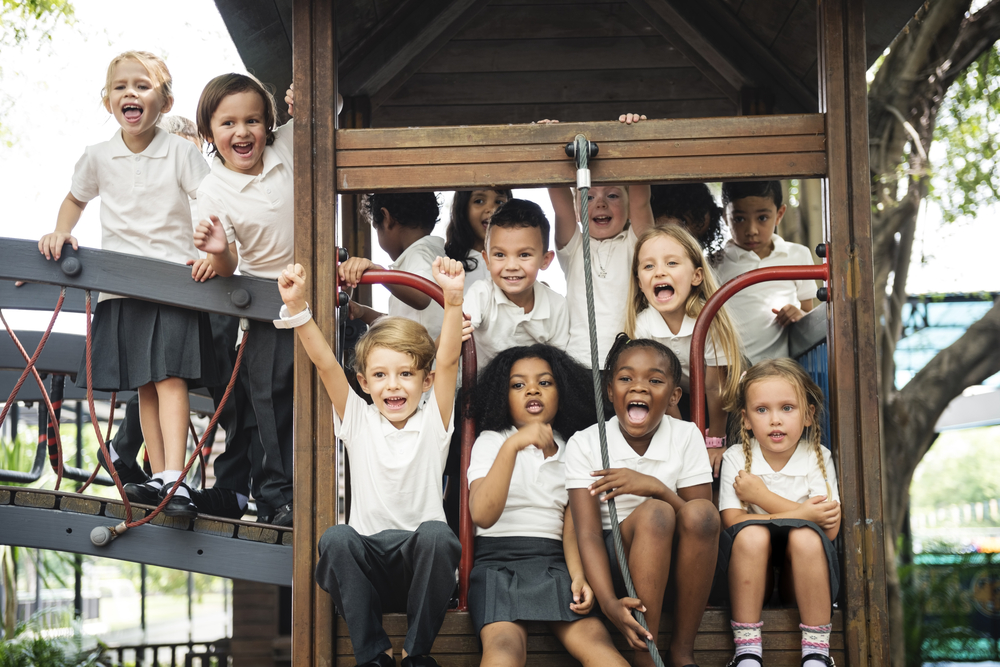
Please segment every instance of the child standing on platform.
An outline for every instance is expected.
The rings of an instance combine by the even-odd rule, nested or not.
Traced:
[[[458,191],[454,193],[451,209],[451,216],[446,231],[445,251],[448,257],[462,262],[466,273],[466,293],[477,280],[489,279],[489,272],[482,257],[485,245],[486,229],[491,216],[498,207],[513,198],[512,192],[508,190],[477,189],[470,191]]]
[[[296,331],[332,400],[335,431],[348,451],[352,484],[352,509],[349,524],[330,527],[320,539],[316,581],[330,595],[347,624],[358,665],[394,667],[391,643],[381,625],[383,611],[407,611],[409,626],[403,649],[402,667],[434,667],[438,664],[429,654],[455,587],[461,545],[445,521],[440,484],[454,426],[453,409],[461,346],[464,273],[460,261],[438,257],[432,267],[434,278],[443,289],[445,305],[442,330],[436,353],[434,342],[422,326],[401,316],[380,319],[360,338],[355,349],[358,382],[374,401],[370,406],[351,389],[346,375],[305,304],[306,275],[301,265],[288,266],[277,282],[284,302],[281,318]],[[421,405],[421,393],[430,390],[429,399]]]
[[[65,242],[77,248],[77,241],[71,234],[89,200],[101,197],[102,249],[184,264],[198,256],[191,238],[192,223],[189,196],[194,196],[209,167],[192,143],[158,128],[157,120],[173,106],[171,76],[162,58],[144,51],[128,51],[114,58],[108,68],[103,103],[121,127],[109,141],[88,147],[76,166],[71,189],[60,208],[55,231],[40,238],[39,249],[46,258],[59,260]],[[142,486],[142,502],[158,503],[162,493],[178,480],[183,467],[189,416],[188,388],[218,384],[210,323],[206,313],[102,293],[95,312],[93,326],[92,387],[102,391],[138,390],[140,419],[154,477]],[[183,481],[163,512],[169,516],[192,517],[198,512]],[[87,370],[83,359],[77,383],[86,387]],[[192,274],[201,279],[205,263],[197,261]]]
[[[839,532],[841,513],[836,476],[830,451],[820,445],[819,427],[823,401],[822,392],[799,365],[790,359],[773,359],[753,365],[742,380],[739,399],[743,425],[743,447],[730,447],[723,460],[720,503],[724,532],[720,540],[719,573],[728,576],[736,654],[730,667],[749,667],[763,664],[761,609],[773,592],[774,568],[780,569],[779,590],[784,601],[797,604],[801,619],[803,667],[833,667],[829,654],[832,604],[839,589],[839,566],[832,542]]]

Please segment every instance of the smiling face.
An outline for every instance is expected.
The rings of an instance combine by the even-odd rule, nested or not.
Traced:
[[[675,334],[683,319],[685,312],[685,305],[693,287],[701,284],[704,277],[702,267],[696,268],[684,247],[674,238],[664,235],[657,235],[645,241],[636,251],[636,268],[639,287],[650,306],[662,314]]]
[[[789,381],[780,377],[769,377],[755,382],[746,389],[746,405],[742,412],[743,426],[752,431],[771,467],[779,470],[791,456],[797,446],[805,428],[813,425],[815,407],[807,404],[804,395]]]
[[[228,95],[222,99],[211,118],[211,137],[207,138],[216,148],[226,167],[235,172],[252,175],[260,174],[263,169],[263,154],[266,146],[267,130],[265,123],[265,104],[259,93],[249,90]]]
[[[551,262],[554,255],[552,251],[544,252],[541,229],[536,227],[501,227],[491,226],[483,254],[493,281],[506,295],[514,303],[529,311],[534,302],[533,286],[539,271],[547,268]]]
[[[429,390],[433,382],[433,373],[417,368],[413,357],[405,353],[383,347],[374,347],[368,354],[365,364],[365,372],[356,374],[363,390],[371,396],[378,411],[398,429],[402,428],[419,407],[421,396],[424,392]]]
[[[497,207],[508,200],[506,194],[492,190],[475,190],[471,194],[467,210],[468,222],[477,241],[477,249],[482,250],[485,240],[487,227],[490,219]]]
[[[629,209],[627,193],[623,187],[617,186],[593,186],[588,193],[588,216],[590,220],[590,237],[596,240],[601,240],[614,237],[623,230],[628,220]]]
[[[638,454],[644,454],[667,409],[680,400],[682,389],[674,384],[670,361],[657,350],[646,347],[634,347],[621,352],[608,386],[608,395],[617,417],[622,435]]]
[[[159,88],[144,66],[136,60],[126,59],[115,65],[105,106],[108,111],[113,114],[123,131],[123,140],[132,152],[142,152],[152,141],[160,114],[168,112],[173,104],[172,98],[164,98]]]
[[[519,429],[530,423],[550,424],[557,414],[559,397],[558,389],[549,363],[540,358],[523,358],[514,363],[510,372],[508,398],[511,419],[515,427]]]
[[[783,204],[779,209],[771,197],[751,196],[732,201],[726,208],[726,215],[734,242],[742,249],[754,252],[762,259],[770,255],[773,249],[772,236],[786,209]]]

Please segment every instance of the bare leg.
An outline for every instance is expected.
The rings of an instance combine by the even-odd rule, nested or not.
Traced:
[[[789,534],[783,580],[790,580],[795,602],[798,606],[802,623],[811,626],[821,626],[831,623],[831,600],[828,564],[820,535],[810,528],[795,528]],[[786,589],[788,581],[783,581]]]
[[[717,557],[720,522],[719,512],[709,500],[698,499],[687,502],[677,515],[677,539],[676,570],[683,575],[677,577],[675,584],[677,595],[675,608],[673,636],[670,645],[671,661],[678,667],[694,663],[694,643],[709,596],[714,576]]]
[[[150,464],[151,470],[154,476],[164,471],[165,469],[163,440],[160,427],[159,402],[155,383],[148,383],[138,388],[140,421],[144,441]]]
[[[590,617],[573,622],[550,622],[549,626],[553,633],[566,648],[569,653],[585,667],[628,667],[628,663],[614,646],[607,628],[598,618]]]
[[[771,560],[771,543],[769,530],[763,525],[745,526],[735,537],[731,551],[728,575],[732,620],[741,623],[755,623],[760,621],[762,609],[767,591],[766,587]]]
[[[164,455],[165,470],[182,470],[185,463],[185,455],[190,414],[187,381],[181,378],[168,378],[155,384],[159,410],[159,424]]]
[[[482,629],[480,635],[483,647],[481,667],[524,667],[527,659],[527,630],[523,624],[515,622],[496,622],[485,625]]]

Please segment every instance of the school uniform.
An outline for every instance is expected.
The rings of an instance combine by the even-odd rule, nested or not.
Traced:
[[[228,169],[219,156],[214,157],[211,171],[198,190],[199,218],[205,220],[214,215],[219,218],[229,243],[238,244],[240,274],[275,280],[294,259],[294,193],[292,145],[293,127],[290,121],[276,130],[273,144],[264,148],[262,171],[257,175],[242,174]],[[239,442],[249,453],[255,489],[260,489],[258,510],[277,509],[292,501],[292,421],[294,332],[289,329],[276,329],[271,322],[248,320],[248,337],[240,370],[240,382],[254,414],[252,419],[240,421],[246,434]],[[234,461],[239,461],[236,470],[245,465],[246,457],[233,450]]]
[[[569,311],[564,297],[536,279],[533,285],[534,304],[530,312],[526,313],[522,307],[512,302],[503,290],[494,283],[492,279],[477,281],[466,293],[463,306],[465,314],[469,315],[474,328],[478,369],[483,369],[499,352],[512,347],[543,343],[565,351],[570,335]]]
[[[531,445],[517,453],[503,513],[494,525],[488,528],[476,528],[476,560],[470,576],[469,609],[478,634],[486,624],[507,621],[574,621],[586,617],[570,610],[572,599],[572,580],[566,565],[562,544],[564,520],[568,498],[565,482],[565,442],[559,434],[553,433],[558,452],[546,459],[541,449]],[[468,474],[469,483],[487,476],[505,441],[515,434],[518,429],[512,428],[502,432],[484,431],[473,446]]]
[[[603,363],[618,333],[623,330],[628,286],[631,279],[631,269],[637,237],[628,224],[624,230],[612,238],[601,240],[590,239],[592,276],[595,306],[599,363]],[[587,368],[591,368],[591,357],[583,256],[583,233],[578,225],[568,243],[555,253],[566,277],[567,289],[566,299],[570,315],[570,339],[566,349],[567,353]]]
[[[471,270],[466,270],[464,290],[467,294],[473,284],[478,281],[483,280],[491,280],[491,276],[488,269],[488,265],[482,254],[482,252],[474,249],[470,249],[467,254],[467,259],[472,260],[475,264],[475,268]]]
[[[760,477],[770,491],[783,498],[800,504],[815,496],[826,496],[829,500],[840,501],[836,472],[830,450],[820,447],[827,475],[825,481],[812,445],[801,440],[785,467],[778,471],[773,470],[764,457],[758,442],[753,439],[751,453],[751,473]],[[720,550],[717,571],[723,581],[729,581],[726,577],[734,539],[741,530],[750,525],[765,525],[770,530],[772,539],[772,556],[778,564],[782,563],[788,532],[794,528],[809,527],[821,537],[827,558],[830,580],[831,599],[836,600],[839,587],[839,565],[836,550],[822,529],[815,523],[799,519],[761,519],[742,522],[723,531],[720,537]],[[742,446],[732,446],[724,454],[720,475],[719,512],[729,509],[744,509],[732,485],[739,471],[745,469],[745,458]],[[753,515],[770,513],[751,503],[746,510]]]
[[[690,372],[691,366],[690,351],[696,319],[685,314],[679,331],[674,334],[658,311],[651,307],[647,307],[636,316],[635,339],[643,338],[652,339],[663,344],[672,350],[679,360],[681,369],[681,387],[686,392],[690,392]],[[706,365],[711,367],[728,366],[729,362],[723,350],[715,348],[711,334],[705,338],[704,357]]]
[[[198,257],[194,244],[189,200],[209,169],[192,143],[157,128],[150,144],[140,153],[133,153],[125,144],[120,129],[108,141],[88,147],[75,167],[70,193],[84,203],[100,196],[101,249],[179,263]],[[95,310],[92,332],[93,389],[105,391],[123,391],[171,377],[185,378],[193,388],[217,383],[211,328],[207,314],[174,306],[164,305],[102,293]],[[76,384],[86,386],[86,359],[82,359]]]
[[[334,412],[334,427],[349,456],[352,485],[352,509],[349,524],[330,527],[320,539],[316,582],[332,596],[337,609],[346,620],[358,664],[369,662],[392,645],[381,625],[383,612],[405,610],[410,624],[403,647],[409,655],[429,654],[456,584],[456,572],[461,552],[461,544],[446,523],[442,502],[442,475],[454,426],[454,414],[445,428],[433,389],[429,397],[400,430],[351,390],[348,394],[343,420]]]
[[[802,302],[810,302],[816,295],[816,283],[812,280],[786,280],[765,282],[745,288],[732,297],[726,304],[727,309],[739,329],[746,353],[753,364],[763,359],[789,357],[787,328],[780,325],[771,309],[779,309],[788,304],[797,305]],[[774,248],[769,256],[761,259],[752,251],[741,249],[731,238],[725,245],[721,262],[717,268],[720,284],[755,269],[780,266],[813,265],[814,261],[810,250],[804,246],[786,241],[776,234],[772,238]]]
[[[434,260],[438,257],[446,257],[444,246],[444,239],[430,234],[419,239],[406,248],[389,267],[394,270],[409,272],[434,282],[432,267]],[[423,310],[413,308],[392,295],[388,303],[388,315],[399,316],[418,322],[426,328],[432,339],[437,340],[441,332],[444,310],[433,298]]]

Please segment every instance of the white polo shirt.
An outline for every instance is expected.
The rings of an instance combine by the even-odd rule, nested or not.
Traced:
[[[471,322],[475,329],[475,339],[477,358],[477,367],[481,370],[500,352],[511,347],[543,343],[565,350],[569,340],[569,314],[565,298],[538,280],[533,284],[534,304],[530,313],[525,313],[523,308],[511,302],[509,298],[491,279],[476,281],[466,294],[463,309],[471,318]]]
[[[142,153],[132,153],[123,140],[119,129],[109,141],[87,147],[75,167],[70,193],[79,201],[86,202],[100,196],[100,220],[102,228],[102,249],[184,264],[187,260],[199,257],[194,245],[190,198],[196,195],[199,185],[209,171],[204,159],[191,142],[156,128],[153,140]]]
[[[545,459],[542,450],[532,445],[520,450],[516,456],[504,510],[497,522],[489,528],[476,528],[476,536],[501,537],[538,537],[562,540],[565,508],[568,502],[564,457],[566,444],[558,433],[553,433],[557,451],[555,455]],[[472,451],[468,475],[469,482],[486,477],[505,441],[518,431],[514,427],[503,432],[485,431],[478,437]]]
[[[637,238],[630,225],[619,234],[609,239],[599,240],[590,239],[592,277],[593,281],[599,357],[599,363],[603,364],[617,334],[623,330],[631,268]],[[560,265],[566,277],[567,289],[566,296],[570,314],[570,339],[566,352],[589,369],[591,365],[591,359],[583,263],[583,242],[582,233],[578,224],[570,241],[556,253]]]
[[[237,242],[239,256],[239,270],[241,274],[276,280],[287,265],[294,262],[294,191],[293,168],[293,123],[290,122],[276,129],[274,143],[264,149],[262,174],[248,175],[229,170],[218,156],[213,159],[211,173],[203,182],[198,192],[199,220],[207,220],[211,214],[217,216],[221,222],[229,243]]]
[[[445,257],[444,239],[430,234],[419,239],[405,249],[390,267],[394,270],[404,271],[418,275],[434,282],[432,268],[432,264],[437,257]],[[424,326],[435,341],[441,333],[444,309],[433,299],[422,311],[409,306],[394,296],[391,296],[388,303],[388,315],[399,316],[418,322]]]
[[[664,344],[676,354],[681,365],[682,387],[686,392],[690,390],[690,349],[696,319],[686,315],[677,334],[673,334],[660,313],[651,307],[647,307],[636,316],[635,338],[648,338]],[[723,350],[715,350],[711,334],[706,337],[704,352],[706,366],[728,366],[728,360]]]
[[[333,412],[335,434],[344,441],[350,464],[352,509],[349,524],[363,535],[371,535],[387,529],[415,530],[423,521],[446,521],[443,505],[443,473],[454,425],[454,413],[445,429],[432,388],[428,399],[410,418],[402,429],[396,429],[373,405],[369,405],[353,391],[349,391],[343,421]]]
[[[751,446],[751,473],[760,477],[770,491],[783,498],[799,504],[815,496],[827,496],[827,482],[829,483],[831,496],[827,499],[840,502],[839,491],[830,449],[820,446],[828,479],[824,480],[815,452],[811,444],[801,441],[789,460],[780,471],[774,471],[763,456],[759,443],[754,439]],[[719,511],[727,509],[743,509],[732,485],[740,470],[744,470],[745,460],[742,446],[736,445],[728,448],[724,455],[720,475]],[[769,514],[761,508],[751,503],[748,511],[752,514]]]
[[[610,468],[627,468],[657,478],[675,493],[680,489],[712,482],[712,470],[704,441],[694,424],[664,416],[644,456],[639,456],[622,436],[617,417],[612,417],[606,424]],[[596,424],[572,436],[567,445],[566,462],[566,489],[586,488],[599,479],[589,474],[604,468],[601,458],[598,428]],[[619,521],[624,521],[647,497],[625,494],[615,498]],[[607,503],[601,500],[602,527],[607,530],[611,529],[610,515]]]
[[[787,357],[789,353],[787,329],[779,324],[772,309],[779,309],[788,304],[798,305],[802,302],[811,301],[816,295],[816,282],[811,280],[771,281],[747,287],[736,294],[727,302],[726,307],[740,331],[745,352],[753,364],[763,359]],[[725,246],[722,260],[716,269],[721,284],[755,269],[768,267],[802,265],[812,266],[815,262],[809,249],[804,246],[785,241],[776,234],[772,236],[774,248],[768,257],[761,259],[753,252],[740,248],[730,239]]]
[[[476,268],[471,271],[466,271],[464,290],[467,294],[473,284],[480,280],[492,280],[489,272],[487,263],[480,251],[472,249],[467,252],[467,258],[476,260]]]

